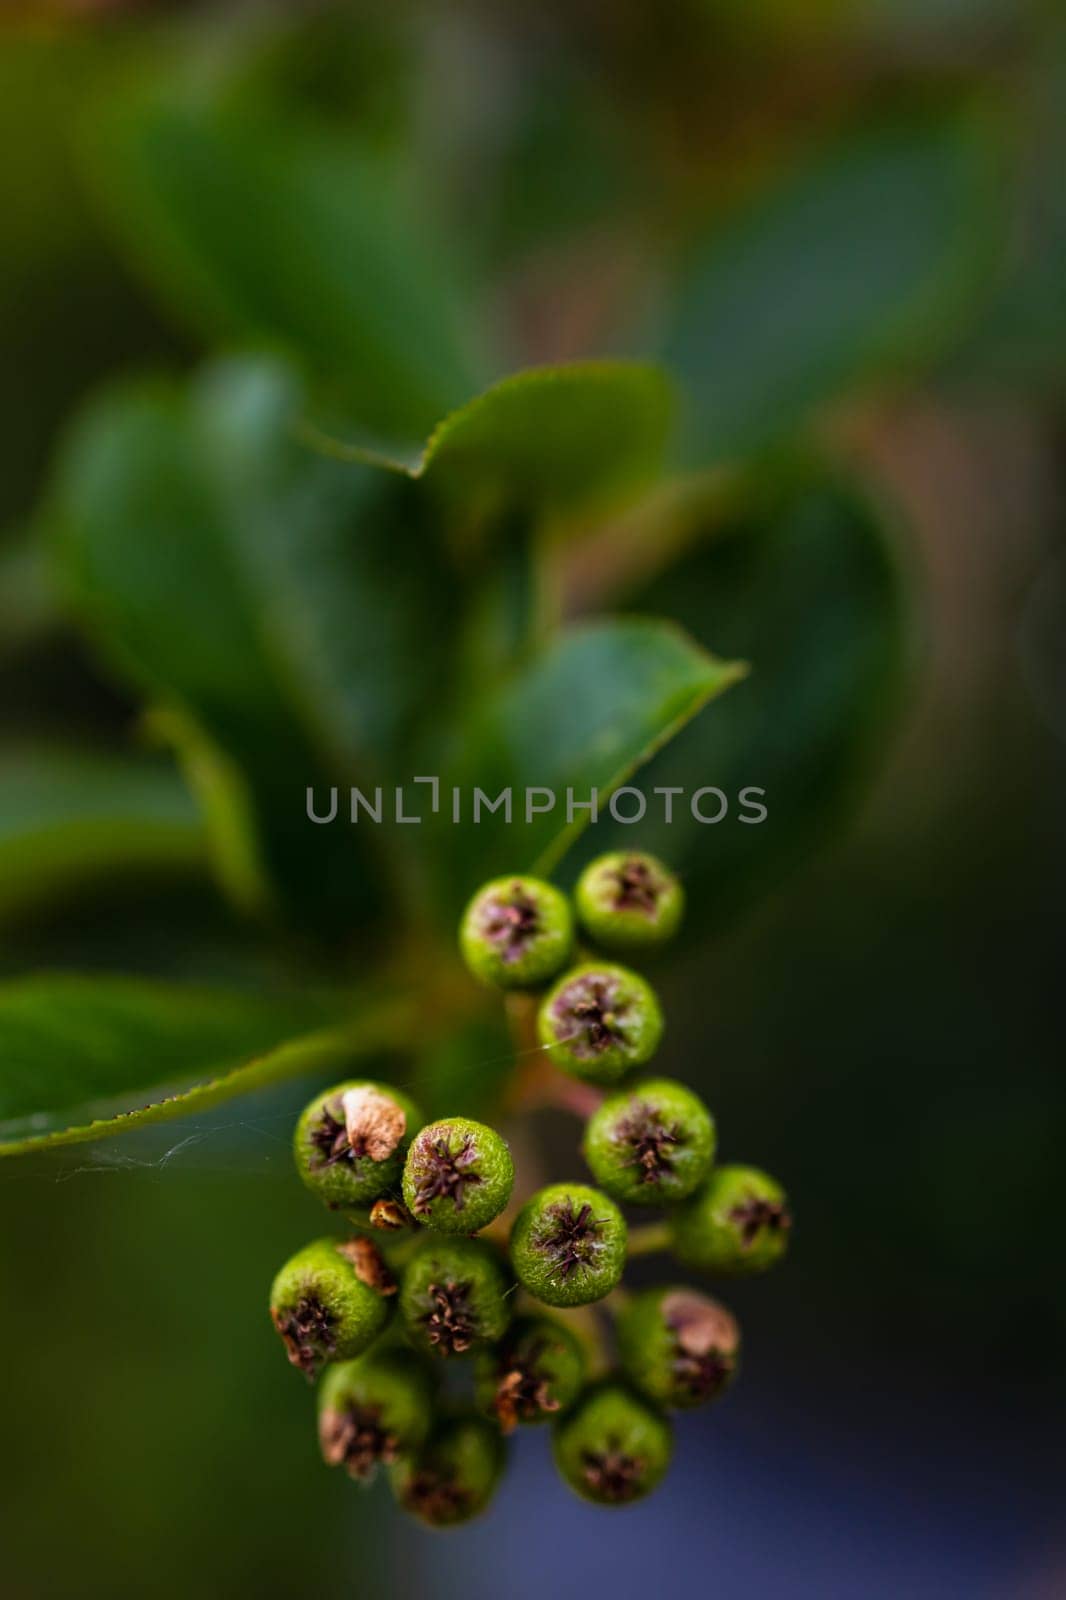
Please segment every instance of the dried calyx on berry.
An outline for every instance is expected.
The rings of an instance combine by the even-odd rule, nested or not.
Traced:
[[[460,948],[468,969],[478,980],[507,990],[542,986],[559,972],[569,958],[573,942],[573,918],[568,898],[552,885],[534,877],[514,876],[495,879],[481,888],[468,905],[460,926]]]
[[[685,1287],[656,1287],[637,1294],[622,1309],[615,1324],[619,1355],[625,1373],[640,1391],[661,1406],[688,1410],[717,1398],[733,1380],[739,1359],[740,1335],[736,1320],[728,1310],[708,1297]]]
[[[661,1040],[664,1019],[655,993],[641,976],[620,965],[592,962],[572,969],[554,986],[542,1002],[538,1015],[538,1037],[555,1064],[572,1075],[595,1083],[615,1083],[628,1071],[649,1061]]]
[[[618,1201],[652,1206],[672,1204],[691,1194],[709,1173],[715,1146],[715,1124],[703,1101],[683,1085],[668,1079],[652,1079],[608,1096],[587,1122],[582,1151],[596,1182]]]
[[[428,1124],[415,1138],[408,1153],[403,1176],[403,1192],[406,1206],[417,1222],[437,1231],[470,1235],[482,1229],[502,1211],[509,1200],[514,1181],[514,1166],[507,1144],[493,1129],[476,1121],[455,1117]]]
[[[488,1421],[473,1414],[442,1420],[419,1448],[399,1458],[390,1471],[390,1482],[399,1505],[430,1526],[445,1527],[467,1522],[485,1508],[497,1487],[504,1466],[505,1452],[499,1432]]]
[[[783,1188],[773,1178],[758,1169],[740,1166],[724,1166],[714,1169],[708,1181],[672,1213],[673,1249],[679,1262],[699,1269],[733,1275],[752,1274],[767,1270],[786,1252],[792,1221]]]
[[[517,1319],[497,1346],[478,1355],[475,1370],[476,1395],[481,1410],[495,1418],[504,1433],[509,1433],[518,1425],[539,1424],[556,1418],[574,1402],[585,1379],[586,1363],[584,1349],[574,1334],[557,1319],[543,1316],[525,1316]]]
[[[383,1348],[380,1344],[360,1358],[328,1367],[319,1390],[318,1432],[323,1459],[330,1466],[342,1466],[354,1480],[366,1485],[373,1479],[379,1465],[392,1463],[400,1454],[416,1448],[424,1441],[429,1429],[435,1385],[428,1367],[412,1352],[397,1347]]]
[[[326,1238],[315,1241],[296,1254],[277,1274],[271,1289],[270,1312],[275,1328],[284,1342],[290,1362],[312,1379],[325,1363],[356,1357],[368,1348],[389,1321],[397,1285],[379,1252],[369,1240],[362,1238],[344,1241]]]
[[[582,873],[574,890],[578,919],[589,936],[604,948],[622,953],[653,948],[671,939],[679,928],[684,908],[684,894],[678,878],[653,855],[633,851],[612,852],[595,859]]]
[[[425,1119],[411,1098],[389,1085],[370,1081],[352,1081],[337,1085],[312,1099],[298,1121],[294,1138],[295,1163],[303,1183],[332,1209],[347,1209],[366,1206],[393,1190],[398,1189],[409,1144]]]
[[[519,1281],[529,1294],[548,1305],[571,1306],[586,1304],[603,1298],[620,1281],[626,1260],[627,1228],[618,1206],[599,1190],[576,1184],[558,1184],[542,1189],[527,1202],[516,1218],[510,1237],[511,1261]]]
[[[621,1384],[609,1380],[586,1391],[571,1412],[558,1423],[553,1433],[553,1452],[558,1469],[565,1482],[582,1498],[604,1505],[623,1505],[643,1498],[657,1486],[667,1470],[673,1449],[670,1425],[663,1416]]]
[[[511,1316],[511,1300],[499,1253],[490,1245],[480,1240],[427,1238],[421,1241],[404,1272],[400,1296],[400,1311],[406,1333],[415,1346],[444,1357],[462,1355],[475,1346],[496,1341],[504,1334]]]

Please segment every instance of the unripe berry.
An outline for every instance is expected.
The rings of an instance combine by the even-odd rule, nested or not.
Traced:
[[[573,1403],[584,1381],[586,1367],[585,1352],[575,1335],[557,1319],[541,1316],[518,1317],[499,1345],[478,1355],[475,1370],[476,1392],[480,1408],[495,1418],[506,1434],[520,1424],[535,1424],[550,1420]]]
[[[534,877],[511,876],[493,880],[481,888],[468,905],[460,926],[460,949],[469,971],[482,982],[506,989],[520,989],[540,986],[558,973],[569,958],[573,942],[573,918],[568,898],[552,885]]]
[[[397,1285],[375,1246],[364,1237],[343,1241],[325,1237],[312,1243],[292,1257],[273,1280],[270,1303],[271,1318],[285,1345],[290,1361],[312,1379],[326,1362],[350,1359],[366,1350],[388,1322]]]
[[[617,1317],[616,1332],[620,1359],[627,1376],[641,1392],[662,1406],[687,1410],[714,1399],[731,1383],[737,1364],[740,1342],[739,1328],[731,1313],[709,1297],[683,1287],[656,1287],[636,1294]]]
[[[343,1465],[351,1478],[369,1484],[381,1463],[390,1464],[400,1453],[412,1450],[423,1442],[429,1430],[434,1389],[432,1378],[424,1363],[412,1352],[396,1347],[384,1348],[379,1344],[357,1360],[336,1363],[326,1370],[319,1392],[318,1434],[323,1457],[328,1465]]]
[[[556,1184],[538,1191],[519,1212],[511,1232],[510,1255],[517,1277],[528,1293],[548,1305],[573,1306],[598,1301],[619,1283],[626,1261],[627,1227],[619,1208],[601,1191],[579,1184]]]
[[[486,1420],[472,1414],[442,1421],[422,1446],[410,1455],[399,1458],[389,1475],[399,1505],[432,1527],[445,1527],[467,1522],[486,1507],[498,1484],[504,1466],[505,1450],[498,1431]]]
[[[700,1269],[734,1275],[765,1271],[785,1253],[792,1222],[783,1188],[773,1179],[758,1169],[740,1166],[723,1166],[714,1170],[706,1184],[672,1214],[674,1254],[681,1263]]]
[[[646,853],[621,851],[603,855],[589,864],[580,876],[574,893],[578,918],[589,935],[604,948],[622,953],[643,950],[665,943],[677,932],[684,910],[684,894],[679,880],[655,857]]]
[[[415,1103],[403,1093],[387,1084],[354,1080],[336,1086],[313,1099],[301,1115],[294,1135],[294,1156],[300,1177],[332,1210],[364,1207],[399,1186],[409,1143],[424,1120]]]
[[[471,1239],[445,1239],[428,1237],[421,1242],[404,1272],[400,1298],[400,1313],[408,1336],[417,1347],[444,1356],[461,1355],[475,1345],[497,1341],[506,1330],[512,1310],[508,1284],[497,1251],[485,1242]]]
[[[403,1192],[406,1205],[417,1221],[436,1231],[469,1235],[483,1228],[503,1210],[509,1200],[514,1180],[514,1166],[507,1144],[494,1130],[479,1122],[454,1116],[425,1126],[412,1142],[403,1173]]]
[[[597,1183],[618,1201],[646,1205],[666,1205],[682,1199],[694,1191],[710,1170],[715,1144],[714,1122],[702,1100],[683,1085],[668,1079],[649,1079],[633,1089],[621,1090],[607,1097],[586,1124],[583,1153]]]
[[[553,1452],[560,1475],[582,1498],[604,1505],[628,1504],[649,1494],[663,1478],[672,1455],[672,1437],[669,1422],[646,1403],[617,1382],[606,1382],[587,1391],[571,1412],[557,1424],[553,1434]]]
[[[656,995],[643,978],[623,966],[594,962],[572,969],[549,991],[538,1012],[538,1036],[555,1064],[572,1075],[596,1083],[615,1083],[630,1069],[648,1062],[658,1046],[664,1024]]]

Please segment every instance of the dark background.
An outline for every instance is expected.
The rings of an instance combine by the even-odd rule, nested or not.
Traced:
[[[1065,555],[1061,537],[1061,315],[1044,322],[1062,229],[1054,119],[1064,60],[1050,8],[999,3],[594,5],[561,7],[345,8],[178,8],[203,52],[251,48],[252,70],[282,74],[317,103],[352,106],[375,137],[446,143],[448,203],[503,270],[488,316],[505,325],[516,362],[573,357],[596,345],[617,301],[642,298],[650,196],[680,209],[732,193],[856,105],[921,97],[946,82],[991,93],[1011,116],[1011,248],[1024,238],[1028,272],[1009,316],[990,308],[924,375],[824,418],[825,437],[900,508],[900,547],[914,598],[914,666],[905,707],[853,812],[829,825],[822,849],[663,978],[671,1029],[663,1066],[703,1087],[721,1124],[726,1158],[753,1159],[786,1179],[798,1218],[791,1258],[777,1276],[730,1294],[746,1329],[744,1379],[717,1411],[684,1421],[669,1487],[632,1513],[614,1517],[571,1499],[551,1474],[542,1437],[524,1436],[493,1513],[473,1529],[432,1537],[392,1515],[381,1485],[366,1500],[319,1465],[305,1390],[280,1364],[262,1300],[276,1263],[317,1225],[288,1163],[288,1132],[307,1085],[233,1104],[211,1119],[0,1169],[0,1563],[6,1596],[409,1594],[420,1596],[730,1594],[776,1597],[984,1597],[1041,1600],[1066,1592],[1062,1491],[1064,1293],[1061,1201],[1066,1102],[1062,1044]],[[121,56],[175,49],[152,7],[26,6],[0,29],[0,523],[9,529],[0,623],[0,738],[62,726],[121,730],[131,714],[63,626],[39,630],[37,580],[16,536],[32,515],[58,427],[77,399],[103,375],[145,363],[187,363],[197,348],[138,286],[90,203],[78,167],[76,112],[87,83]],[[117,938],[111,907],[99,901],[2,932],[4,971],[73,960],[111,965]],[[174,894],[153,964],[180,972],[187,926],[225,952],[233,931],[203,886]],[[471,139],[488,103],[508,157],[493,164]],[[573,1132],[549,1125],[562,1159]]]

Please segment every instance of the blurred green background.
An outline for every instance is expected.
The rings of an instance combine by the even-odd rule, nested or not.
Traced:
[[[689,1421],[669,1488],[631,1516],[611,1519],[564,1497],[539,1439],[524,1440],[497,1508],[481,1527],[436,1539],[392,1518],[381,1486],[365,1499],[319,1465],[306,1390],[280,1361],[262,1304],[275,1265],[319,1224],[288,1165],[288,1132],[307,1083],[250,1097],[199,1119],[72,1151],[0,1163],[0,1585],[7,1596],[453,1595],[646,1594],[673,1584],[766,1596],[981,1596],[1041,1600],[1066,1590],[1061,1441],[1066,1310],[1058,1209],[1066,1119],[1061,990],[1066,735],[1062,441],[1065,44],[1056,6],[992,0],[748,0],[470,4],[8,6],[0,39],[0,758],[42,740],[121,748],[136,723],[137,704],[98,663],[50,586],[39,515],[60,431],[101,382],[140,371],[188,372],[207,353],[252,341],[348,367],[321,405],[390,444],[517,365],[660,352],[688,386],[683,468],[721,473],[590,529],[560,569],[574,614],[602,603],[680,618],[719,654],[763,663],[768,698],[715,705],[719,767],[678,741],[657,767],[768,785],[770,809],[796,823],[748,874],[736,830],[700,841],[686,870],[703,909],[662,987],[672,1026],[662,1065],[702,1088],[721,1123],[725,1153],[782,1174],[799,1218],[792,1259],[778,1279],[733,1294],[748,1342],[744,1379],[718,1412]],[[236,126],[310,129],[359,168],[352,183],[414,249],[403,291],[428,317],[408,367],[374,366],[375,313],[342,350],[290,313],[300,258],[252,207],[229,215],[240,311],[198,292],[198,252],[129,199],[136,178],[108,167],[100,134],[160,80],[173,86],[194,133],[219,112]],[[13,891],[0,932],[0,971],[91,967],[246,981],[273,977],[278,952],[223,904],[198,861],[36,906]],[[907,607],[904,685],[881,684],[888,644],[852,618],[852,595],[888,581],[811,524],[799,556],[784,532],[733,559],[731,525],[810,448],[884,510]],[[644,548],[687,518],[713,516],[725,560],[704,573],[699,551],[649,571]],[[221,176],[167,128],[141,148],[198,195]],[[832,719],[859,677],[881,698],[844,737]],[[544,1120],[559,1172],[574,1160],[573,1129]],[[430,315],[441,280],[451,287],[455,331]],[[959,205],[956,164],[980,148],[979,171]],[[416,607],[386,563],[385,590],[405,617]],[[930,286],[919,269],[932,240],[945,260]],[[506,605],[492,589],[477,599],[498,621]]]

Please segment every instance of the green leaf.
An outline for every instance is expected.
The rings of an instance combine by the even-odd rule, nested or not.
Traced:
[[[404,1007],[387,995],[365,1002],[361,1012],[336,1000],[186,987],[130,979],[44,975],[0,984],[0,1156],[81,1142],[202,1111],[233,1097],[305,1072],[343,1070],[362,1056],[387,1048],[406,1025]]]
[[[402,205],[396,174],[375,164],[349,135],[297,125],[291,118],[141,93],[101,116],[93,137],[99,185],[131,250],[176,303],[214,333],[266,340],[302,362],[323,383],[327,412],[336,410],[382,440],[418,440],[444,414],[478,387],[480,372],[466,347],[455,292],[445,276],[440,241],[430,235],[426,206]]]
[[[648,812],[638,840],[680,871],[686,884],[690,928],[719,928],[840,825],[863,771],[881,748],[900,699],[907,657],[907,618],[901,578],[879,514],[860,494],[816,472],[763,486],[708,522],[705,537],[665,573],[629,598],[634,607],[668,610],[700,640],[751,658],[753,672],[710,716],[693,722],[650,766],[641,785],[649,795]],[[701,786],[717,786],[729,799],[728,813],[718,823],[695,820],[690,797]],[[595,850],[624,847],[639,831],[625,826],[596,829]],[[738,802],[747,785],[765,790],[766,821],[740,821],[755,813]],[[672,823],[664,822],[664,802],[650,795],[654,786],[680,786]],[[722,803],[710,794],[699,803],[704,815],[714,817]]]
[[[867,132],[848,132],[804,165],[767,185],[739,215],[722,222],[692,252],[669,316],[659,354],[687,390],[684,451],[689,459],[703,464],[750,452],[778,439],[851,382],[937,354],[961,325],[992,268],[996,223],[994,154],[984,126],[955,112]]]
[[[83,886],[124,876],[184,872],[205,868],[207,857],[204,829],[193,800],[175,772],[166,765],[113,756],[53,751],[10,751],[0,756],[0,922]]]
[[[519,509],[531,515],[569,515],[588,510],[638,487],[661,467],[676,397],[668,373],[653,365],[618,361],[598,361],[523,370],[498,382],[438,423],[423,450],[412,459],[380,456],[318,436],[318,446],[349,459],[368,459],[427,480],[436,488],[477,505]]]
[[[453,908],[492,873],[519,870],[551,871],[589,821],[590,811],[576,808],[597,790],[600,805],[711,699],[744,675],[743,665],[712,656],[672,623],[646,619],[627,619],[575,627],[564,634],[475,709],[445,770],[438,829],[432,830],[441,867],[450,877]],[[512,819],[509,824],[502,809],[472,822],[475,786],[493,801],[505,789],[512,793]],[[453,788],[461,795],[461,825],[450,822]],[[527,789],[537,789],[532,805],[546,808],[527,819]],[[568,791],[576,804],[568,817]]]

